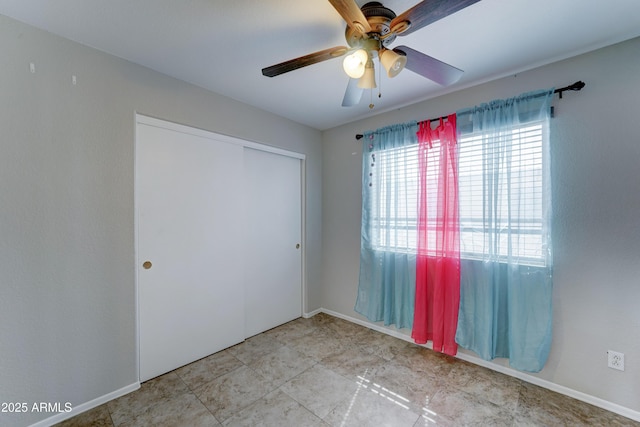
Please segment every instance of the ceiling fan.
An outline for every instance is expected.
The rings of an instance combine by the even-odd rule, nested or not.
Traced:
[[[448,86],[458,81],[464,72],[459,69],[406,46],[398,46],[392,49],[387,49],[397,36],[404,36],[473,4],[481,0],[426,0],[421,2],[399,15],[378,2],[368,2],[360,8],[354,0],[328,0],[348,24],[344,35],[349,46],[339,46],[316,52],[271,66],[262,69],[262,75],[272,77],[347,54],[343,62],[344,71],[351,77],[341,106],[351,106],[359,103],[364,89],[376,88],[373,59],[377,57],[391,79],[406,68],[443,86]]]

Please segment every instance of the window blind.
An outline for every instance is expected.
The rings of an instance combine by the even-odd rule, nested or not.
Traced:
[[[499,134],[487,132],[480,134],[469,134],[459,137],[459,193],[461,258],[481,259],[487,254],[496,254],[500,258],[515,258],[524,264],[542,265],[545,261],[542,238],[542,141],[543,133],[541,123],[528,123]],[[419,183],[418,144],[375,152],[376,173],[372,182],[372,219],[370,232],[374,249],[401,252],[415,253],[417,249],[417,214]],[[427,151],[427,191],[430,207],[436,207],[440,150],[438,141]],[[497,180],[491,174],[495,168],[505,171]],[[488,139],[499,138],[503,144],[487,144]],[[430,215],[430,225],[435,227],[435,215]],[[487,191],[500,197],[486,198]],[[429,241],[429,247],[435,247],[435,242]],[[429,238],[435,238],[435,233],[430,233]],[[489,199],[498,201],[490,204]]]
[[[493,254],[499,258],[517,258],[520,263],[544,264],[542,242],[542,126],[538,123],[514,128],[501,134],[489,133],[467,135],[459,139],[459,193],[461,256],[465,258],[481,258],[486,254]],[[489,139],[500,139],[500,144],[488,143]],[[504,171],[495,175],[496,170]],[[495,197],[486,197],[489,193]]]

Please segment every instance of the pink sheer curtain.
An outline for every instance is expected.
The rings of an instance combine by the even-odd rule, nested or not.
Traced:
[[[451,355],[457,354],[457,345],[455,341],[460,297],[460,261],[458,193],[458,150],[456,134],[456,114],[450,114],[445,122],[442,118],[436,128],[432,130],[430,121],[421,122],[418,133],[420,180],[418,218],[418,246],[416,268],[416,289],[412,338],[420,345],[432,340],[434,350]],[[431,171],[427,168],[436,166],[437,170]]]

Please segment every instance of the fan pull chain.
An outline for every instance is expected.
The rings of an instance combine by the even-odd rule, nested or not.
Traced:
[[[378,98],[381,98],[381,93],[382,75],[382,68],[380,58],[378,55],[378,77],[379,81],[378,86]]]
[[[377,72],[378,82],[377,86],[378,88],[378,98],[381,98],[381,84],[382,80],[381,75],[381,64],[379,60],[378,63],[378,74]],[[370,89],[370,102],[369,107],[371,111],[375,106],[373,102],[373,89]]]

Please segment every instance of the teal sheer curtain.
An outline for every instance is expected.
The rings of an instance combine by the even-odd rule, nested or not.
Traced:
[[[522,371],[537,372],[543,368],[549,353],[552,334],[552,286],[551,203],[549,156],[549,119],[553,89],[524,94],[507,100],[499,100],[457,112],[458,134],[461,159],[469,159],[466,165],[460,164],[461,273],[460,305],[456,340],[459,345],[475,352],[487,360],[499,357],[508,358],[511,366]]]
[[[376,322],[381,321],[386,325],[394,324],[399,328],[411,328],[413,319],[416,267],[416,237],[418,168],[417,141],[418,122],[393,125],[363,134],[363,151],[361,245],[359,283],[355,311]]]

